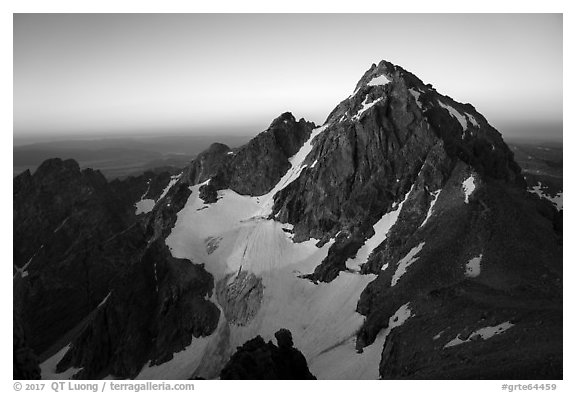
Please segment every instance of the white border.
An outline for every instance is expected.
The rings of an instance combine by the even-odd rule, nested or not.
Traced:
[[[48,1],[36,0],[32,1],[3,1],[0,23],[2,54],[2,103],[1,107],[2,141],[2,183],[8,185],[2,195],[2,206],[12,207],[12,151],[10,147],[13,102],[12,91],[12,12],[232,12],[313,12],[317,13],[330,12],[403,12],[442,13],[465,12],[529,12],[564,13],[564,118],[566,162],[565,193],[565,207],[564,276],[569,279],[565,281],[564,303],[568,305],[564,318],[564,381],[557,381],[558,391],[575,391],[574,364],[574,317],[570,306],[574,296],[574,285],[568,280],[574,277],[574,254],[571,224],[574,220],[573,200],[574,192],[573,174],[576,167],[572,151],[575,131],[572,113],[574,106],[574,79],[572,71],[576,70],[574,62],[574,33],[575,20],[573,9],[568,1],[517,1],[487,0],[480,2],[468,2],[452,0],[421,0],[385,2],[374,0],[337,1],[325,2],[306,0],[285,1],[281,4],[256,0],[240,1],[228,0],[211,2],[205,1],[122,1],[116,0],[82,1],[62,0]],[[220,391],[243,390],[259,391],[305,389],[325,389],[347,391],[367,388],[412,390],[422,392],[439,391],[446,392],[492,392],[501,391],[501,383],[497,381],[379,381],[368,382],[348,381],[322,381],[312,386],[304,382],[260,382],[256,384],[248,382],[221,382],[197,381],[197,390],[207,389]],[[2,313],[6,316],[1,328],[1,335],[4,345],[1,368],[4,391],[13,391],[9,346],[11,339],[9,317],[12,311],[12,290],[10,264],[12,245],[12,214],[5,209],[4,213],[11,216],[2,223],[2,249],[5,253],[2,292]]]

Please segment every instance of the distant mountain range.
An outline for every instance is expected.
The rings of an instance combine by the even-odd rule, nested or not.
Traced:
[[[14,251],[13,272],[15,312],[14,371],[20,378],[263,379],[559,379],[563,378],[562,205],[548,200],[545,187],[537,190],[498,131],[470,104],[461,104],[397,65],[383,61],[365,71],[352,94],[336,106],[321,126],[283,112],[267,129],[237,149],[215,142],[179,171],[156,171],[109,182],[99,171],[83,169],[73,160],[49,159],[34,172],[27,171],[14,178]]]
[[[222,135],[215,136],[197,135],[192,134],[187,136],[173,136],[134,138],[102,138],[71,140],[63,140],[30,144],[15,146],[13,150],[14,174],[15,176],[27,169],[34,171],[45,160],[56,157],[76,160],[82,168],[100,169],[107,179],[123,178],[130,175],[139,175],[145,171],[160,168],[182,169],[198,154],[204,150],[214,142],[214,138],[234,146],[239,146],[248,140],[250,136]]]

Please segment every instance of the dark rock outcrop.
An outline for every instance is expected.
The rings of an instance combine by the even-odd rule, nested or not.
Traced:
[[[15,311],[13,318],[13,380],[29,380],[40,379],[41,377],[38,359],[33,350],[28,345],[25,331],[21,319]]]
[[[14,266],[21,271],[14,276],[15,281],[23,280],[27,288],[25,301],[20,302],[23,322],[30,332],[29,339],[30,346],[38,353],[43,352],[57,339],[81,321],[108,293],[108,283],[118,269],[130,263],[130,257],[122,252],[131,253],[132,247],[139,248],[137,235],[119,249],[111,250],[110,245],[114,244],[114,236],[124,231],[135,232],[135,218],[132,206],[136,200],[115,193],[100,172],[87,169],[81,171],[74,160],[51,159],[43,163],[32,176],[28,171],[14,179]],[[144,192],[146,184],[142,181],[136,194]]]
[[[213,279],[201,266],[171,259],[168,251],[158,245],[157,238],[168,233],[175,220],[176,214],[183,206],[190,192],[186,187],[176,187],[158,203],[165,209],[147,215],[135,216],[134,203],[142,198],[158,200],[172,178],[170,173],[147,172],[142,175],[108,183],[98,171],[80,170],[76,161],[52,159],[43,163],[32,176],[28,171],[14,178],[14,225],[15,237],[14,280],[15,314],[22,315],[22,324],[29,333],[28,342],[34,352],[41,355],[48,349],[48,356],[54,353],[54,347],[74,341],[74,345],[59,366],[60,372],[76,364],[83,368],[80,378],[100,376],[102,372],[115,372],[124,377],[134,376],[146,361],[163,362],[190,343],[192,336],[198,337],[212,332],[218,320],[219,310],[203,297],[213,289]],[[142,328],[136,323],[144,321],[160,330],[178,335],[167,337]],[[130,347],[126,342],[144,343],[145,351]],[[150,304],[163,308],[158,315],[150,314]],[[133,277],[142,276],[139,285],[134,285]],[[164,282],[155,286],[149,283],[159,278]],[[150,341],[158,342],[159,347],[154,349]],[[81,337],[73,340],[78,331]],[[137,293],[140,300],[133,302]]]
[[[223,309],[227,320],[231,323],[236,325],[243,326],[252,320],[260,308],[264,289],[261,278],[252,273],[244,271],[240,271],[229,283],[230,275],[219,281],[216,286],[216,295],[219,303]]]
[[[109,374],[126,378],[134,378],[148,360],[153,365],[164,363],[173,358],[174,353],[184,350],[195,338],[208,335],[214,331],[217,325],[220,313],[217,307],[205,298],[211,296],[213,288],[213,279],[202,267],[192,264],[188,261],[172,258],[166,246],[157,241],[148,246],[138,265],[134,265],[120,278],[107,299],[93,314],[90,321],[58,365],[57,371],[61,372],[71,367],[83,368],[75,377],[81,379],[101,378]]]
[[[221,372],[221,379],[256,380],[307,380],[316,379],[309,371],[305,357],[299,350],[293,347],[292,335],[287,329],[280,329],[275,335],[278,345],[274,345],[271,341],[266,343],[260,335],[242,345],[232,357]]]

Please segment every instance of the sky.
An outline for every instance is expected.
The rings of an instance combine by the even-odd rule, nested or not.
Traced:
[[[562,14],[15,14],[13,44],[14,106],[13,141],[40,141],[58,137],[75,137],[206,134],[255,134],[265,129],[275,117],[287,111],[321,125],[336,105],[353,91],[358,80],[371,65],[384,59],[401,66],[457,101],[471,103],[506,137],[562,139]]]

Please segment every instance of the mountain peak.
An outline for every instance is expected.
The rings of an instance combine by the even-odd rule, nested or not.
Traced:
[[[64,173],[75,174],[80,174],[80,167],[77,161],[70,159],[63,160],[60,158],[52,158],[44,161],[38,168],[35,173],[36,176],[43,176],[51,174],[60,174]]]
[[[275,119],[272,122],[269,128],[269,129],[291,125],[297,123],[296,119],[292,113],[290,112],[284,112],[279,116]]]

